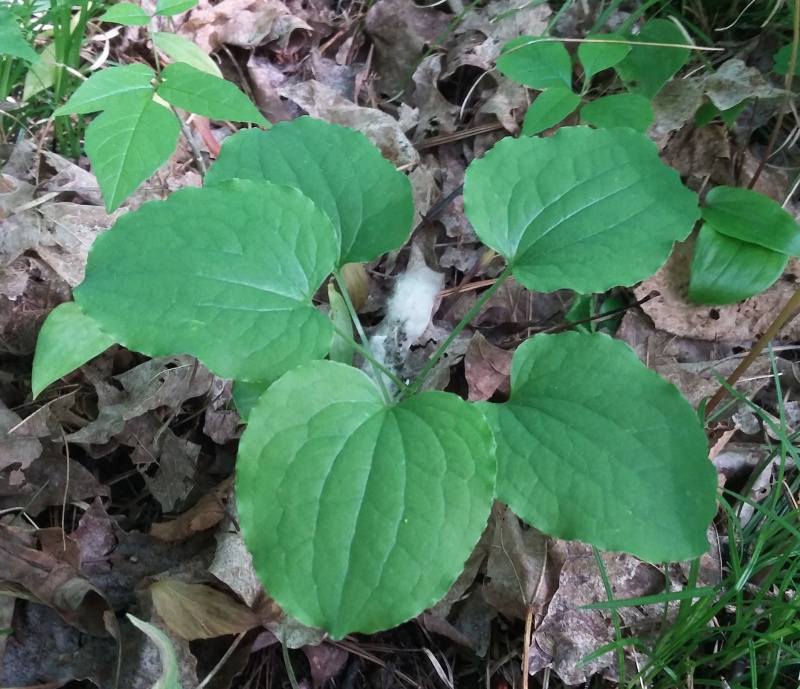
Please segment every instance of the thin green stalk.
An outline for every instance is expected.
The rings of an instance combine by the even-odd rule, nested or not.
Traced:
[[[387,404],[392,403],[392,398],[387,389],[380,369],[386,367],[379,367],[378,362],[371,349],[369,342],[364,331],[357,313],[348,292],[346,284],[338,268],[333,270],[333,274],[349,313],[354,326],[364,348],[369,355],[365,357],[371,364],[380,389]]]
[[[418,391],[425,379],[453,341],[457,336],[499,288],[507,278],[511,276],[512,268],[509,264],[492,287],[483,294],[476,303],[464,317],[456,326],[450,335],[438,349],[422,371],[412,386],[406,391],[405,396],[410,396]]]

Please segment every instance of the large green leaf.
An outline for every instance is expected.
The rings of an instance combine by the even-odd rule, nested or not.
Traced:
[[[513,39],[504,45],[495,65],[502,74],[519,83],[534,89],[543,90],[553,87],[571,87],[571,59],[563,44],[559,42],[530,36],[524,36]]]
[[[517,279],[529,289],[547,292],[566,287],[582,293],[602,292],[618,285],[630,285],[651,275],[665,262],[675,241],[686,238],[699,214],[696,196],[682,185],[678,173],[660,162],[655,145],[645,136],[628,129],[593,130],[586,127],[561,128],[552,138],[504,138],[481,159],[474,161],[467,170],[464,192],[465,211],[481,240],[508,260]]]
[[[613,35],[592,35],[587,38],[587,42],[582,42],[578,47],[578,57],[584,70],[586,82],[590,80],[594,75],[619,63],[627,55],[631,48],[629,44],[610,41],[620,41],[622,36]]]
[[[553,87],[539,94],[529,108],[524,119],[522,133],[527,136],[535,135],[559,123],[579,106],[581,98],[570,89],[565,87]]]
[[[76,302],[67,302],[58,306],[49,314],[42,327],[38,337],[33,365],[32,390],[35,399],[48,385],[74,370],[96,356],[115,343],[113,338],[101,330],[95,321],[84,314]]]
[[[183,62],[209,74],[222,78],[221,71],[215,62],[198,46],[188,39],[177,34],[162,32],[152,32],[150,36],[155,46],[173,60],[177,62]]]
[[[627,56],[614,67],[628,89],[649,99],[653,99],[670,78],[687,62],[691,50],[674,46],[689,44],[687,38],[674,22],[667,19],[654,19],[647,22],[639,33],[630,37],[634,44]],[[636,43],[653,43],[662,45],[636,45]]]
[[[645,133],[654,120],[654,112],[649,99],[634,93],[622,93],[602,97],[583,106],[580,112],[581,120],[595,127],[603,128],[628,127],[636,131]]]
[[[31,46],[24,38],[18,21],[15,15],[6,7],[0,7],[0,55],[8,55],[20,58],[32,63],[39,62],[39,56]]]
[[[518,348],[512,363],[512,395],[506,404],[480,403],[496,437],[498,465],[497,498],[507,503],[522,519],[557,539],[581,540],[605,550],[625,551],[652,562],[691,559],[709,550],[705,532],[716,510],[717,473],[708,458],[706,437],[695,413],[676,387],[645,367],[627,345],[602,334],[567,334],[533,337]]]
[[[237,502],[241,529],[264,587],[289,614],[307,624],[326,628],[335,640],[355,631],[369,632],[392,627],[416,615],[443,597],[458,575],[487,522],[494,491],[495,470],[494,443],[488,424],[476,407],[446,392],[427,392],[412,397],[395,406],[386,406],[372,381],[363,372],[342,364],[322,360],[292,370],[270,387],[250,415],[237,460]]]
[[[255,123],[266,126],[270,124],[241,90],[229,81],[209,74],[185,63],[177,62],[169,65],[161,72],[164,82],[159,85],[157,93],[167,102],[181,109],[213,119]]]
[[[310,304],[310,299],[334,265],[337,249],[334,229],[326,216],[311,201],[294,189],[263,182],[234,180],[208,189],[186,188],[173,193],[167,201],[147,203],[137,211],[122,216],[111,230],[98,237],[90,252],[85,281],[74,291],[76,301],[92,319],[124,346],[151,356],[185,353],[194,355],[219,376],[245,381],[273,380],[298,363],[324,356],[331,344],[331,322]]]
[[[690,274],[689,301],[700,304],[731,304],[758,294],[768,288],[781,276],[788,262],[788,255],[721,234],[704,223],[698,235]]]
[[[116,105],[124,104],[129,98],[133,100],[133,107],[153,96],[154,87],[151,82],[156,74],[149,67],[138,63],[120,67],[112,67],[95,72],[91,77],[77,88],[66,104],[55,111],[55,115],[82,114],[97,112]]]
[[[742,188],[719,186],[708,192],[701,212],[704,222],[719,233],[775,251],[794,256],[800,256],[800,228],[792,215],[770,198],[756,191]]]
[[[169,109],[153,101],[148,92],[136,99],[130,96],[123,102],[110,107],[95,119],[87,129],[85,137],[85,148],[94,169],[108,212],[113,212],[148,178],[164,164],[175,150],[180,133],[180,123]]]
[[[302,117],[293,121],[277,124],[267,132],[255,130],[243,131],[225,141],[218,159],[204,180],[207,186],[229,178],[261,179],[294,187],[300,190],[328,214],[341,236],[340,265],[350,262],[367,262],[403,245],[410,231],[413,215],[411,186],[406,176],[398,171],[363,134],[350,129],[307,117]]]

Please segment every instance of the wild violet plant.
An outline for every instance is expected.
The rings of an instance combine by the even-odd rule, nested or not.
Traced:
[[[34,366],[34,394],[116,342],[150,356],[189,352],[219,376],[266,390],[250,412],[237,462],[237,499],[242,532],[265,588],[288,613],[307,624],[326,628],[334,638],[391,627],[413,617],[445,595],[485,527],[494,498],[507,503],[523,519],[553,537],[582,540],[603,549],[626,551],[653,562],[694,558],[707,550],[706,529],[715,512],[716,478],[700,421],[676,388],[640,363],[630,347],[603,334],[538,335],[517,348],[513,361],[511,398],[505,404],[469,403],[449,392],[418,392],[421,381],[402,381],[394,397],[357,368],[325,359],[333,337],[333,322],[310,303],[318,288],[347,262],[370,262],[407,241],[413,212],[410,184],[361,133],[304,117],[266,131],[243,131],[227,139],[202,188],[186,188],[125,215],[91,249],[84,282],[74,290],[75,301],[55,308],[41,330]],[[696,196],[682,185],[677,174],[660,162],[654,144],[634,130],[574,127],[547,138],[504,139],[468,169],[464,192],[466,213],[482,241],[506,259],[508,267],[459,326],[459,330],[511,274],[529,290],[599,292],[647,278],[665,262],[674,242],[686,238],[700,214]]]

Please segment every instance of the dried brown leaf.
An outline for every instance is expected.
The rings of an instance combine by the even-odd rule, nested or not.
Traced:
[[[293,31],[300,29],[311,32],[312,28],[301,18],[292,14],[283,2],[276,0],[224,0],[215,6],[205,2],[190,13],[188,19],[180,28],[179,33],[195,43],[207,53],[215,52],[224,44],[250,48],[272,42],[276,42],[280,48],[285,48]]]
[[[362,132],[380,149],[383,155],[397,166],[416,164],[419,158],[418,154],[396,121],[391,116],[376,109],[361,107],[324,85],[314,80],[310,80],[303,83],[282,87],[279,91],[280,95],[295,102],[310,115],[332,123],[343,125]]]
[[[207,639],[230,634],[237,634],[260,626],[263,620],[251,609],[237,602],[227,594],[204,584],[189,584],[173,579],[156,581],[150,587],[154,608],[165,624],[176,634],[185,640]]]
[[[465,376],[468,386],[468,401],[474,402],[488,400],[498,391],[507,396],[510,392],[510,374],[513,352],[491,345],[480,332],[476,332],[471,339],[464,359],[465,371]]]
[[[151,524],[150,534],[161,541],[168,542],[183,540],[192,536],[196,533],[210,528],[219,523],[225,517],[225,502],[233,485],[233,476],[224,481],[211,492],[200,499],[195,506],[170,521]]]
[[[56,610],[65,621],[90,635],[103,636],[107,634],[103,613],[111,609],[101,591],[97,588],[72,565],[54,554],[52,533],[44,535],[45,542],[51,542],[50,553],[36,548],[37,534],[27,533],[15,528],[0,525],[0,585],[7,594],[31,598]]]

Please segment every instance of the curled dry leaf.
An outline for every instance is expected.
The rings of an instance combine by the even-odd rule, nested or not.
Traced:
[[[210,528],[219,523],[225,515],[225,502],[233,485],[233,477],[230,477],[217,486],[214,490],[200,499],[195,506],[171,521],[155,523],[151,526],[150,534],[161,541],[168,542],[183,540],[190,537],[196,533]]]
[[[44,543],[35,533],[25,532],[16,528],[0,525],[0,582],[5,593],[35,600],[54,609],[68,623],[86,633],[95,636],[104,636],[107,632],[103,614],[111,609],[102,592],[98,589],[71,564],[53,554],[58,549],[52,548],[48,551],[37,549],[37,539],[41,545],[52,544],[53,533],[44,533]],[[72,552],[76,555],[77,547]]]
[[[278,0],[225,0],[213,6],[209,3],[205,3],[192,11],[188,19],[181,27],[179,33],[194,42],[207,53],[212,53],[224,44],[250,48],[269,42],[277,42],[279,47],[285,48],[293,31],[300,29],[312,31],[311,27],[302,19],[292,14],[284,4]]]
[[[506,395],[510,394],[510,374],[513,352],[491,345],[480,332],[476,332],[470,341],[465,357],[465,375],[469,390],[468,401],[475,402],[488,400],[498,391]]]
[[[149,586],[154,608],[165,624],[176,634],[185,640],[207,639],[230,634],[237,634],[257,627],[275,616],[275,610],[268,610],[266,615],[255,611],[237,602],[230,596],[205,584],[189,584],[176,580],[160,580]]]
[[[322,119],[328,122],[343,125],[362,132],[380,149],[383,156],[399,167],[417,163],[419,159],[417,152],[400,127],[397,121],[387,114],[375,109],[358,106],[328,87],[315,80],[310,80],[303,83],[284,87],[278,90],[280,95],[293,101],[313,117]]]

